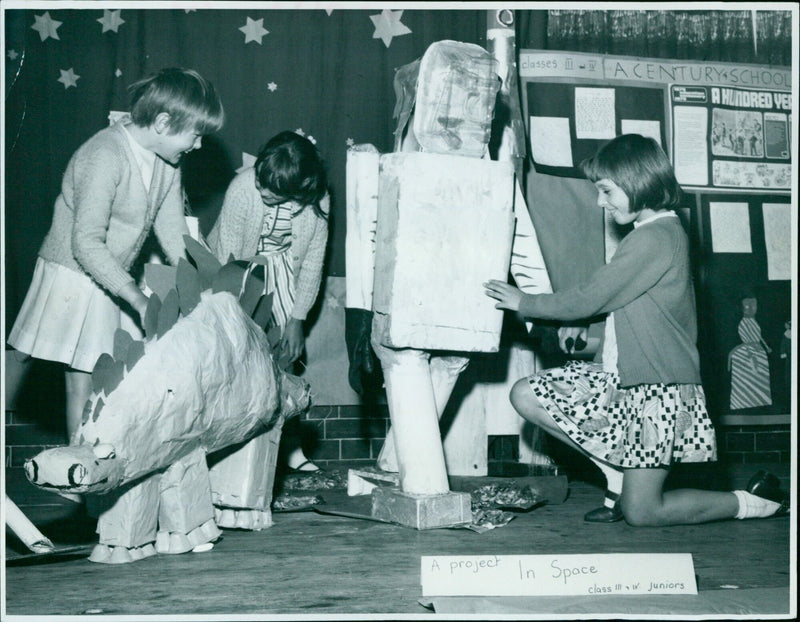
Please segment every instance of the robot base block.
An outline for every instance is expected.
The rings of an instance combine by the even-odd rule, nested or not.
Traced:
[[[398,488],[387,488],[379,486],[372,491],[372,517],[378,520],[395,523],[421,530],[466,525],[472,523],[471,498],[469,493],[451,492],[435,495],[420,495],[404,492]]]

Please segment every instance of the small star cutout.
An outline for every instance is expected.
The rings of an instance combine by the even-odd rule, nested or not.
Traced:
[[[256,156],[250,154],[242,151],[242,166],[235,170],[237,174],[242,172],[247,169],[253,167],[256,161]]]
[[[334,294],[327,294],[324,299],[330,308],[335,309],[342,307],[341,303],[339,301]]]
[[[114,75],[118,78],[122,76],[122,73],[121,69],[117,68],[115,72],[114,71]]]
[[[96,20],[103,25],[102,34],[110,30],[116,33],[118,30],[119,26],[126,22],[120,17],[121,10],[114,10],[104,9],[103,17]]]
[[[261,45],[263,36],[270,33],[263,26],[263,18],[258,20],[252,20],[251,18],[247,17],[246,25],[238,29],[245,34],[245,44],[254,41]]]
[[[7,52],[7,56],[11,61],[16,60],[16,59],[19,55],[19,53],[12,49]]]
[[[272,82],[268,83],[267,87],[269,91],[274,92],[278,87],[276,83]]]
[[[334,9],[325,9],[326,12],[329,17],[332,14],[333,10]]]
[[[355,142],[353,138],[347,138],[346,141],[346,145],[349,147],[353,147],[355,144]]]
[[[296,130],[295,128],[295,133],[301,136],[305,136],[305,133],[302,128],[297,128]]]
[[[79,75],[75,74],[73,68],[66,70],[60,70],[61,77],[56,81],[63,83],[66,90],[70,87],[77,87],[77,81],[80,77]]]
[[[381,38],[388,49],[390,45],[393,37],[411,33],[410,29],[400,22],[404,10],[393,11],[385,8],[380,14],[369,16],[375,26],[375,31],[372,38]]]
[[[49,16],[49,11],[40,16],[35,14],[35,23],[31,28],[38,31],[42,42],[48,38],[51,37],[60,41],[57,30],[63,22],[54,20]]]

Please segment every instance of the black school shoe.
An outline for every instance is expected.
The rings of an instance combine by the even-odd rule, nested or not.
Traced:
[[[600,507],[588,512],[584,516],[584,521],[592,523],[611,523],[621,521],[624,517],[619,502],[620,494],[606,489],[604,501],[604,506]]]
[[[746,491],[757,496],[780,504],[780,508],[771,516],[783,516],[789,513],[789,493],[781,489],[780,480],[774,475],[764,470],[759,470],[750,479],[746,487]]]
[[[586,513],[584,516],[584,521],[592,523],[613,523],[622,520],[624,517],[622,512],[618,505],[616,505],[612,508],[602,506]]]

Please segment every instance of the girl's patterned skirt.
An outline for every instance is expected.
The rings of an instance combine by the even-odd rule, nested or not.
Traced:
[[[716,443],[713,425],[708,416],[702,386],[693,384],[643,384],[622,388],[617,374],[604,371],[601,364],[570,360],[564,367],[549,369],[529,377],[528,381],[536,397],[562,431],[573,441],[593,457],[623,468],[645,468],[669,466],[673,462],[699,462],[716,460]]]

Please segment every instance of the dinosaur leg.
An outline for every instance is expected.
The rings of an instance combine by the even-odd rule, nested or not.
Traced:
[[[252,530],[260,530],[272,526],[271,505],[279,445],[282,429],[283,419],[281,418],[267,431],[236,447],[235,451],[226,455],[212,465],[209,471],[212,499],[215,506],[215,517],[217,525],[224,528],[234,528]]]
[[[124,488],[105,495],[94,495],[87,497],[87,508],[91,514],[98,516],[97,531],[99,535],[99,543],[95,547],[88,560],[100,563],[119,564],[132,562],[157,554],[153,543],[156,538],[156,533],[159,497],[159,475],[154,475],[130,487]]]
[[[208,471],[205,450],[198,448],[168,468],[161,477],[160,490],[160,502],[158,516],[159,528],[156,539],[156,552],[164,554],[177,554],[189,551],[197,547],[217,540],[221,534],[214,522],[214,509],[212,504]]]

